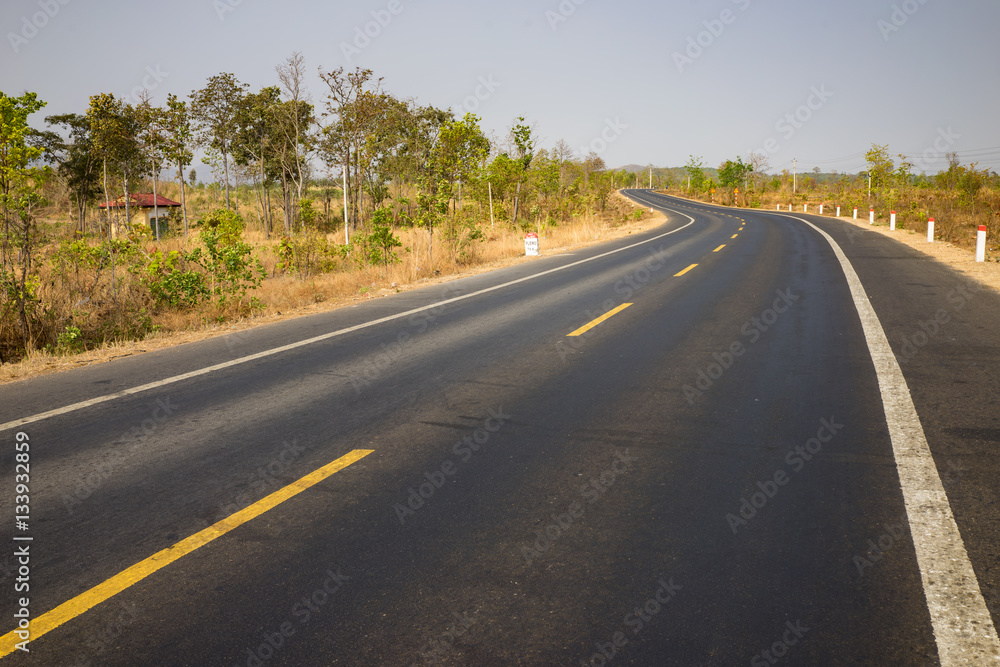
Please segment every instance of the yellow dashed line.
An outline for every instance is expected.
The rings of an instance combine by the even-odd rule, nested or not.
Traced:
[[[629,303],[625,303],[607,313],[568,335],[570,337],[575,337],[580,336],[625,309],[633,304]]]

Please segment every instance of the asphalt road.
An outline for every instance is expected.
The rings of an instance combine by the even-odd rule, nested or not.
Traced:
[[[994,624],[1000,613],[1000,469],[995,452],[1000,439],[1000,296],[901,245],[827,218],[717,208],[635,190],[632,196],[669,214],[665,227],[568,254],[531,259],[510,268],[220,338],[0,387],[4,517],[14,521],[15,432],[26,432],[30,443],[30,529],[9,534],[30,536],[30,614],[34,620],[188,538],[279,493],[283,501],[158,569],[144,572],[97,606],[76,605],[47,633],[2,660],[9,665],[693,665],[940,664],[938,647],[872,354],[841,265],[826,239],[797,217],[812,221],[840,245],[859,277],[902,369],[977,583]],[[0,563],[4,633],[15,628],[17,563],[13,547]],[[354,451],[357,460],[293,495],[288,486]],[[123,391],[127,393],[14,427],[10,422]],[[569,336],[612,310],[616,313],[578,336]]]

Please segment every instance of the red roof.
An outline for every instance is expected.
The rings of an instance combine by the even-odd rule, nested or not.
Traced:
[[[131,206],[142,208],[154,208],[154,195],[150,193],[134,193],[130,195]],[[178,203],[157,194],[155,201],[156,206],[163,207],[182,206]],[[125,208],[125,197],[123,195],[118,197],[115,201],[110,204],[112,208]],[[106,202],[99,203],[99,208],[107,208]]]

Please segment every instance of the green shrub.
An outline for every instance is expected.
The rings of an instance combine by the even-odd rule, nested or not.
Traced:
[[[197,306],[212,295],[206,283],[206,275],[189,267],[192,262],[188,254],[177,251],[171,251],[165,255],[162,251],[156,250],[151,255],[151,259],[145,270],[145,283],[154,299],[158,305],[182,308]]]

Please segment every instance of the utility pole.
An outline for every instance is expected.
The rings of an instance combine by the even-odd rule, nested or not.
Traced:
[[[345,164],[342,171],[343,181],[344,207],[344,222],[345,242],[345,246],[349,244],[348,209],[347,171],[347,168]]]
[[[495,225],[494,210],[492,192],[492,185],[490,181],[488,181],[489,195],[490,210],[491,222],[491,229],[495,229]]]

